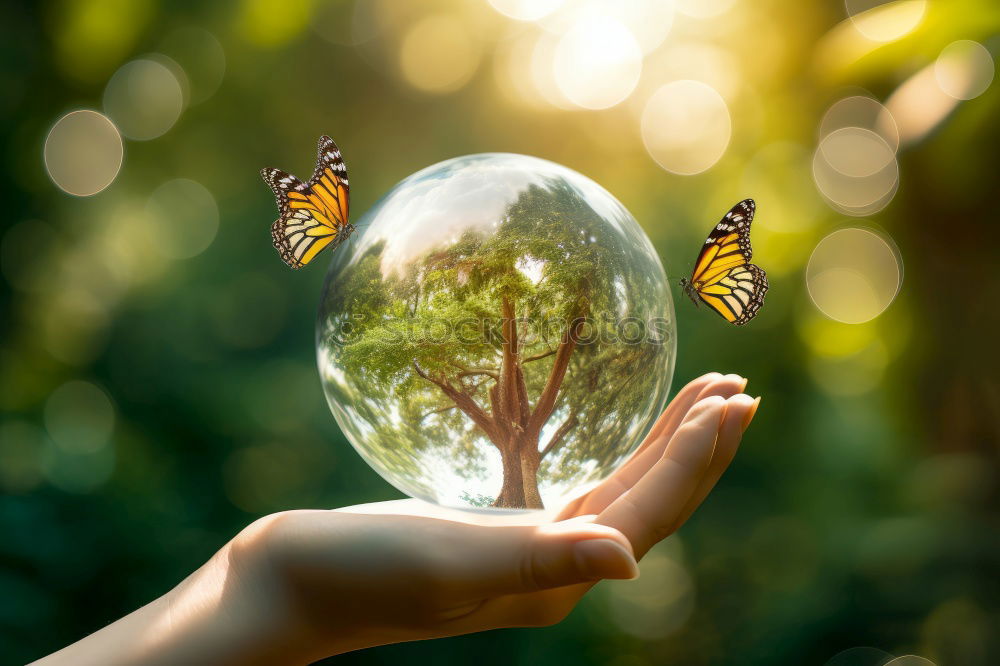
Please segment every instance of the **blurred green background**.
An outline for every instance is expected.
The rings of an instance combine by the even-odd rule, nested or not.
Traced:
[[[997,484],[1000,396],[997,381],[997,176],[1000,170],[1000,86],[992,80],[1000,41],[1000,5],[990,0],[902,1],[695,0],[612,2],[570,0],[157,2],[153,0],[79,0],[4,5],[0,49],[3,186],[0,393],[0,662],[23,663],[72,642],[167,591],[258,515],[289,508],[338,506],[399,497],[349,448],[324,403],[314,362],[314,317],[324,271],[320,264],[294,273],[279,262],[268,237],[275,201],[257,173],[265,165],[309,175],[319,134],[335,137],[350,169],[355,219],[396,181],[441,159],[483,151],[524,152],[568,165],[607,187],[640,220],[674,278],[684,275],[711,224],[742,197],[755,197],[754,255],[772,279],[766,305],[753,323],[739,329],[678,297],[679,355],[674,387],[709,370],[742,373],[763,405],[732,468],[690,523],[648,556],[639,582],[601,583],[560,626],[380,648],[340,657],[335,663],[614,664],[797,664],[875,666],[895,655],[917,654],[941,666],[992,664],[1000,660]]]

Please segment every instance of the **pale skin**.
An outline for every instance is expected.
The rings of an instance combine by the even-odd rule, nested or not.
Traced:
[[[267,516],[251,524],[173,590],[120,620],[35,663],[44,665],[209,664],[306,664],[331,655],[389,643],[444,637],[505,627],[546,626],[560,622],[598,580],[635,578],[640,571],[637,563],[652,546],[679,529],[706,497],[731,462],[760,401],[743,394],[747,381],[739,376],[710,373],[687,384],[669,405],[631,459],[604,482],[554,515],[545,513],[494,516],[442,509],[416,500],[391,501],[332,510],[289,511]]]

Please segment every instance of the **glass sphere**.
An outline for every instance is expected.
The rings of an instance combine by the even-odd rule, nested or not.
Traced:
[[[670,290],[658,254],[634,218],[610,193],[585,176],[549,161],[514,154],[481,154],[452,159],[421,170],[396,185],[357,223],[358,231],[334,252],[323,291],[317,326],[318,364],[327,401],[347,440],[382,477],[407,495],[446,506],[470,509],[558,509],[611,474],[633,452],[666,402],[676,354],[675,320]]]

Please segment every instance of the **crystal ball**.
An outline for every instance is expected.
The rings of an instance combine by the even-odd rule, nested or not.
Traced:
[[[676,354],[676,330],[672,298],[659,256],[633,216],[604,188],[573,170],[539,158],[510,154],[479,154],[447,160],[419,171],[394,186],[357,223],[358,231],[334,251],[322,294],[317,324],[318,364],[325,395],[336,421],[357,452],[387,481],[407,495],[446,506],[475,510],[558,509],[608,477],[632,454],[666,402]]]

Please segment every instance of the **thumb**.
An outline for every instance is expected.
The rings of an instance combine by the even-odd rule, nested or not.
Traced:
[[[536,527],[510,527],[488,528],[493,544],[491,562],[481,569],[473,595],[483,597],[530,592],[605,579],[630,579],[638,576],[638,567],[629,542],[623,534],[616,529],[605,525],[583,522],[579,518]]]

